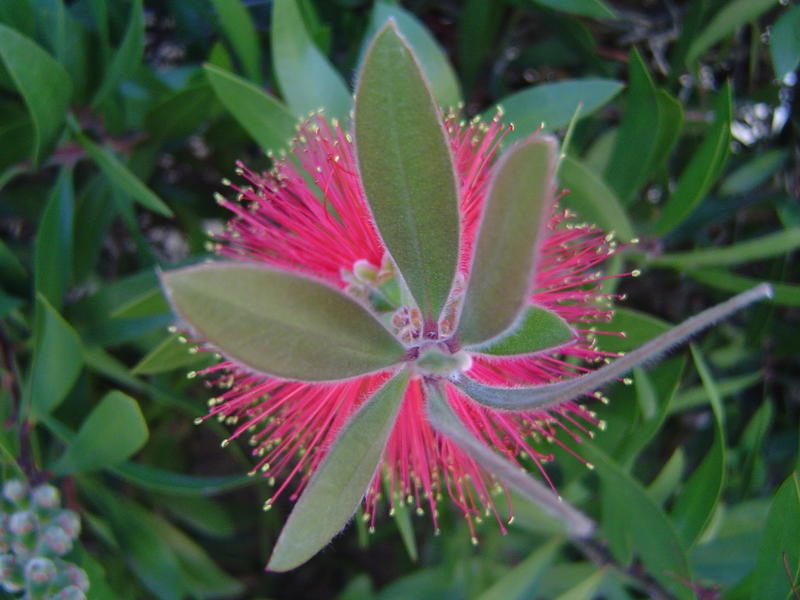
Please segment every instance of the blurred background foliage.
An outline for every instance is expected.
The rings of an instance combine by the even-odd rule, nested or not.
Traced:
[[[167,329],[170,319],[154,270],[205,257],[206,230],[219,230],[227,216],[211,199],[240,158],[253,168],[268,168],[271,154],[285,149],[298,119],[323,106],[329,116],[348,118],[353,77],[369,34],[392,15],[417,52],[443,106],[462,104],[464,117],[491,117],[500,103],[521,137],[544,125],[561,134],[579,110],[560,173],[568,207],[632,244],[608,270],[640,269],[641,277],[610,282],[629,296],[608,328],[629,334],[605,345],[619,351],[760,280],[775,283],[776,300],[749,309],[654,368],[635,371],[631,384],[609,388],[610,405],[595,407],[609,427],[592,441],[569,443],[597,467],[592,471],[563,451],[550,472],[562,494],[601,522],[601,540],[619,563],[650,572],[678,598],[784,599],[795,596],[800,561],[800,485],[797,480],[800,406],[799,324],[800,158],[796,71],[800,57],[800,4],[767,0],[464,0],[413,0],[400,3],[353,0],[0,0],[0,344],[3,358],[0,397],[0,472],[4,481],[22,475],[59,485],[67,506],[83,516],[83,534],[68,558],[87,570],[97,600],[150,598],[401,599],[629,599],[646,597],[623,573],[589,563],[537,509],[518,500],[508,536],[487,518],[474,548],[459,514],[440,514],[442,533],[435,537],[429,519],[399,511],[369,534],[360,519],[312,562],[285,575],[263,573],[266,558],[290,506],[259,511],[270,483],[243,475],[252,465],[246,447],[219,448],[225,424],[193,425],[212,392],[185,375],[206,361]]]

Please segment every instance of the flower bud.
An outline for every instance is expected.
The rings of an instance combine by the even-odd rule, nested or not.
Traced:
[[[9,529],[14,536],[21,537],[27,536],[36,531],[38,520],[35,514],[27,509],[23,511],[19,511],[12,514],[9,521]]]
[[[81,529],[81,524],[79,516],[74,512],[66,509],[59,512],[53,520],[52,522],[57,525],[60,526],[71,539],[75,539],[79,536]]]
[[[0,555],[0,587],[11,594],[22,590],[24,586],[24,582],[22,570],[18,564],[15,557],[10,554]]]
[[[60,504],[61,501],[58,489],[50,485],[45,484],[37,487],[33,490],[31,495],[34,507],[42,508],[47,510],[57,508]]]
[[[7,552],[10,548],[11,539],[12,535],[9,529],[9,519],[8,515],[4,513],[0,513],[0,554]]]
[[[6,482],[3,486],[3,496],[9,501],[15,505],[21,507],[26,504],[28,489],[27,483],[20,479],[13,479]]]
[[[61,556],[69,552],[72,548],[72,538],[67,534],[63,528],[57,525],[50,525],[44,531],[41,538],[43,552],[49,555]]]
[[[84,592],[88,591],[90,584],[89,578],[86,572],[81,568],[71,563],[66,563],[62,572],[67,578],[71,587],[75,587]]]
[[[86,596],[83,590],[75,586],[71,585],[50,596],[49,595],[50,600],[86,600]]]
[[[57,574],[57,570],[53,561],[44,557],[35,557],[29,561],[25,567],[25,578],[29,585],[39,588],[45,587],[49,583],[54,580]]]

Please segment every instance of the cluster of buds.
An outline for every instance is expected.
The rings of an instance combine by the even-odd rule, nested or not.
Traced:
[[[4,483],[0,500],[0,587],[8,593],[15,594],[22,593],[22,600],[85,600],[90,581],[84,570],[63,558],[71,551],[80,531],[80,519],[76,513],[62,508],[59,491],[55,487],[46,484],[31,488],[22,479],[13,479]]]

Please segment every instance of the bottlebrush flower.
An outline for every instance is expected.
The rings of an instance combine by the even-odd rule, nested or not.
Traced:
[[[439,504],[450,500],[470,522],[492,514],[504,530],[503,487],[518,490],[564,521],[574,536],[588,536],[594,524],[518,468],[526,455],[546,480],[542,464],[552,458],[541,442],[553,442],[567,449],[603,422],[577,400],[702,327],[766,293],[762,289],[742,295],[603,367],[610,357],[597,349],[595,325],[609,319],[611,297],[602,292],[598,266],[617,249],[612,237],[558,209],[556,197],[557,142],[538,134],[498,155],[507,127],[501,121],[460,123],[453,113],[442,119],[411,51],[391,24],[377,35],[359,76],[353,133],[317,114],[300,126],[289,155],[276,160],[272,171],[260,174],[238,165],[247,185],[232,185],[237,199],[217,199],[235,215],[214,247],[227,261],[165,273],[163,283],[176,311],[200,340],[226,357],[202,373],[222,392],[211,401],[210,415],[236,426],[230,439],[247,436],[259,461],[254,467],[276,485],[265,509],[283,494],[298,502],[278,541],[268,568],[283,571],[305,562],[345,525],[362,500],[372,526],[384,493],[390,512],[398,502],[410,503],[436,523]]]

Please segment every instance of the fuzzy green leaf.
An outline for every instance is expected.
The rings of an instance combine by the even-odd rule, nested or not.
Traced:
[[[254,85],[214,65],[206,64],[203,68],[207,78],[219,100],[237,121],[263,149],[276,151],[287,147],[295,132],[296,119],[283,104]]]
[[[576,333],[562,318],[552,311],[536,306],[530,306],[525,311],[518,324],[511,332],[485,347],[480,349],[481,353],[501,356],[529,354],[564,345],[576,339]]]
[[[136,401],[122,392],[115,390],[105,395],[84,421],[65,453],[53,467],[54,471],[60,474],[89,471],[114,466],[124,461],[140,449],[146,442],[149,434],[144,418]]]
[[[351,519],[374,477],[403,399],[409,380],[408,372],[404,370],[381,387],[354,415],[344,427],[330,450],[298,500],[278,539],[268,566],[271,571],[285,571],[301,565],[322,549]]]
[[[7,26],[0,23],[0,61],[10,75],[17,90],[23,97],[33,124],[33,137],[31,150],[33,162],[38,163],[52,148],[62,128],[72,92],[72,83],[66,70],[36,43]]]
[[[510,148],[498,161],[489,190],[475,247],[472,267],[456,335],[466,347],[482,344],[502,334],[516,322],[528,301],[542,232],[546,224],[552,204],[557,150],[557,143],[551,137],[533,137]]]
[[[387,368],[403,360],[405,349],[364,307],[335,289],[318,281],[285,271],[268,269],[259,265],[236,262],[202,265],[172,271],[162,275],[162,282],[174,309],[206,340],[230,358],[254,370],[282,378],[310,381],[340,380]]]
[[[392,21],[377,36],[366,56],[356,93],[355,126],[357,155],[365,192],[382,238],[428,323],[436,321],[450,292],[457,265],[459,245],[458,194],[450,149],[439,111],[412,52]]]
[[[273,5],[271,35],[273,63],[278,83],[284,98],[294,114],[300,117],[305,116],[311,111],[324,107],[328,116],[343,118],[349,114],[352,106],[352,97],[343,79],[315,44],[307,30],[296,0],[274,0]]]

